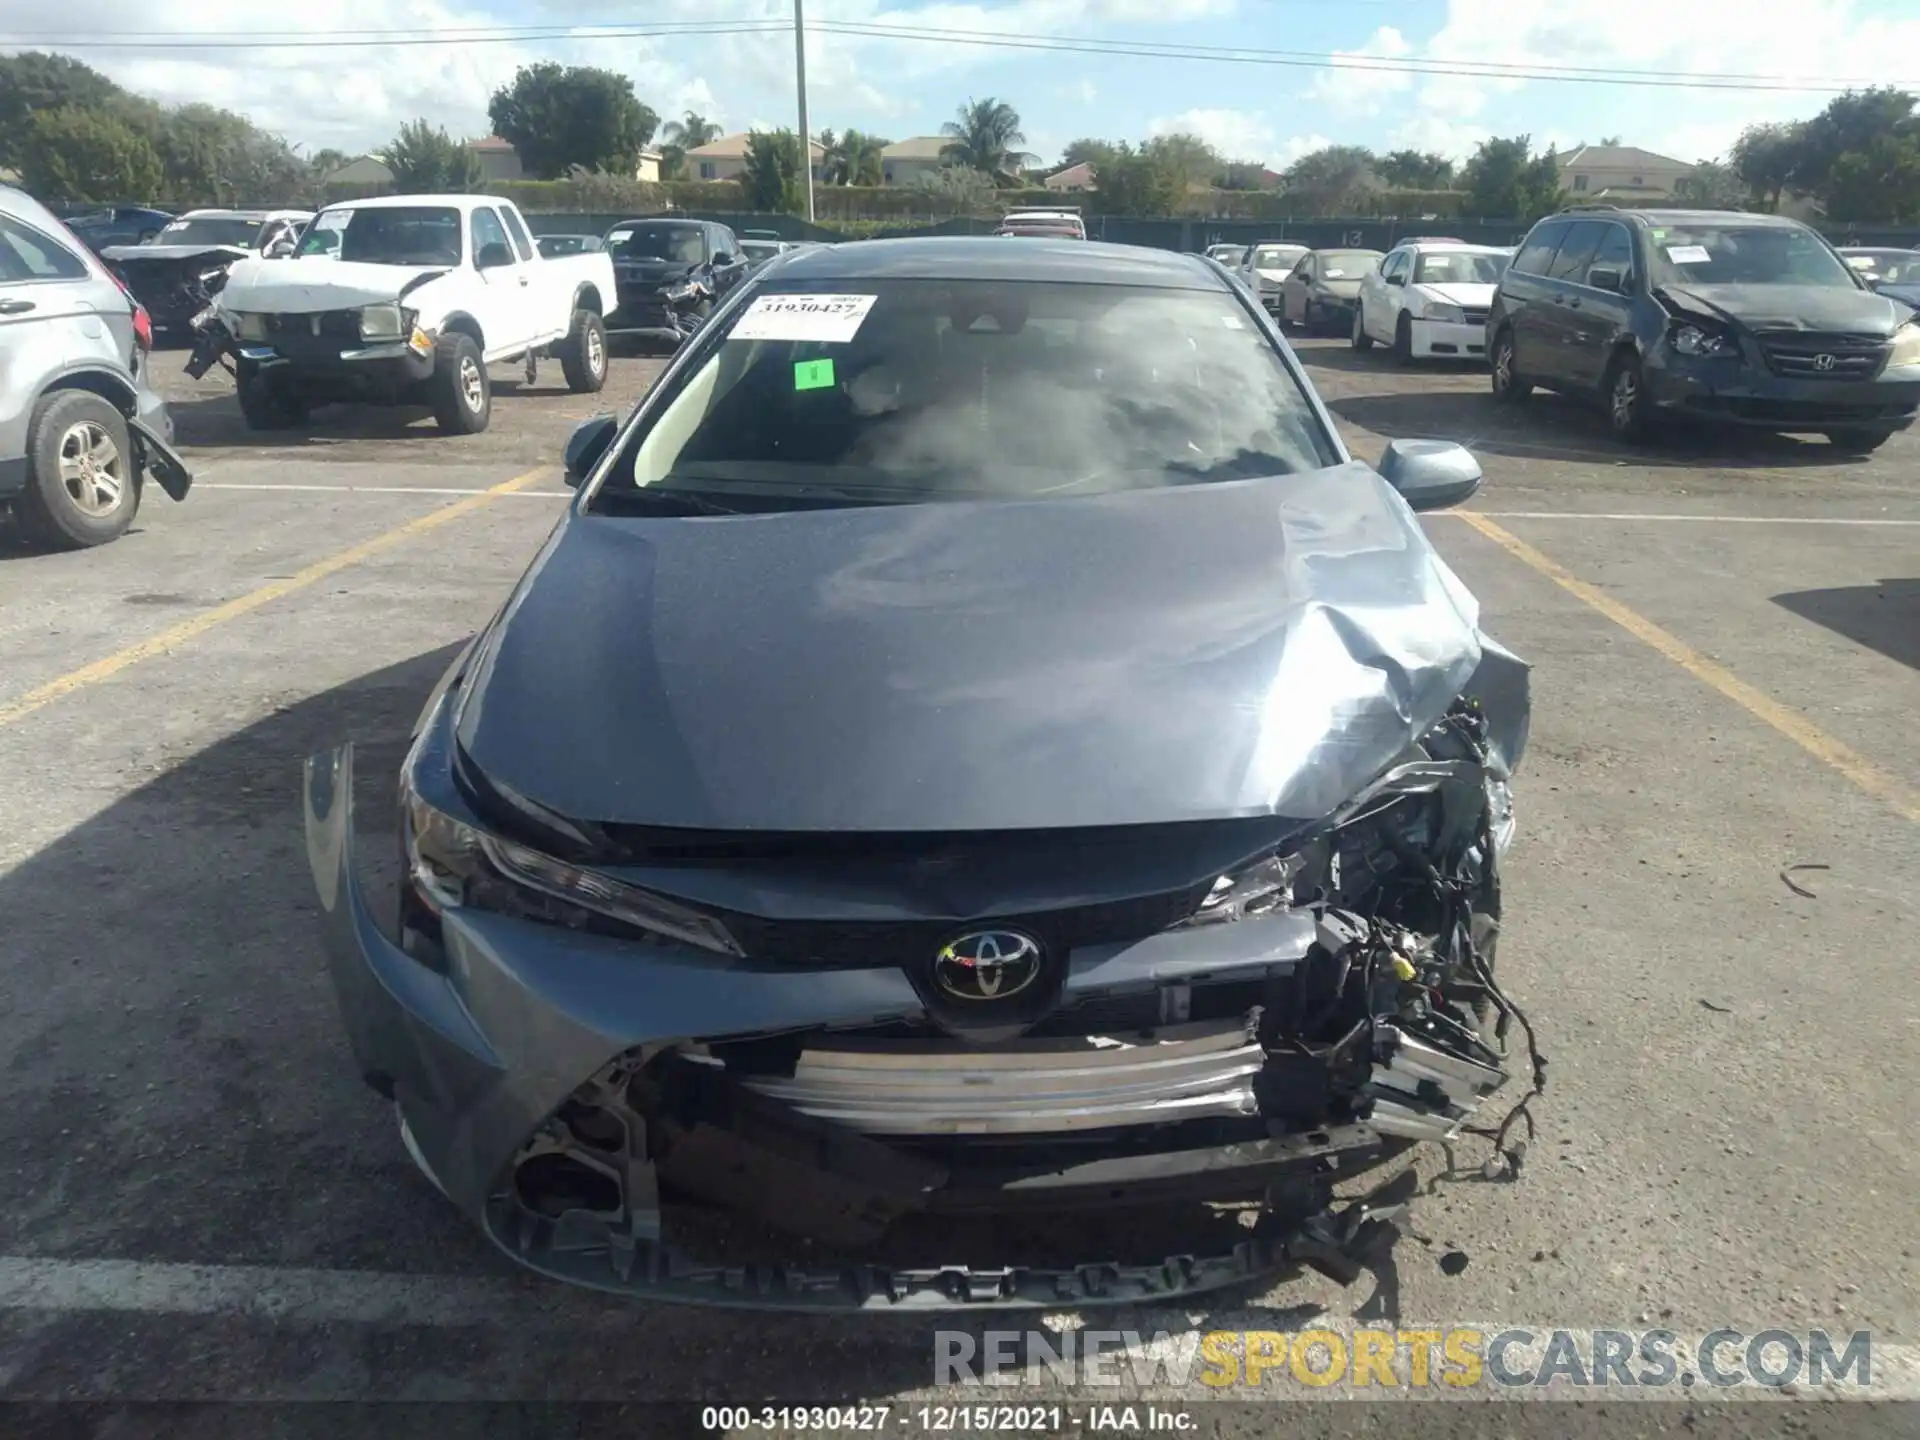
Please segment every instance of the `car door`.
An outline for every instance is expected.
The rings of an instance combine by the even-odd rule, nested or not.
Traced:
[[[519,260],[497,211],[491,206],[476,206],[471,215],[469,240],[473,264],[484,286],[486,313],[480,318],[486,337],[487,358],[509,357],[526,348],[535,333],[535,298],[527,265]]]
[[[1395,335],[1400,311],[1405,308],[1407,289],[1414,266],[1414,251],[1398,250],[1391,254],[1382,269],[1377,302],[1369,307],[1367,326],[1369,333],[1384,343],[1391,343]]]
[[[1306,298],[1310,291],[1317,256],[1310,252],[1303,256],[1282,283],[1282,314],[1287,321],[1304,324],[1306,317]]]
[[[574,277],[567,267],[548,267],[517,210],[511,203],[502,203],[496,208],[512,243],[522,274],[527,277],[529,342],[539,344],[555,339],[567,333],[572,321],[572,293]]]
[[[1372,316],[1386,306],[1384,273],[1399,252],[1390,250],[1362,280],[1357,298],[1356,324],[1362,324],[1369,335],[1373,333]]]
[[[1619,340],[1632,333],[1633,303],[1636,281],[1632,235],[1627,226],[1616,221],[1604,221],[1598,243],[1580,275],[1582,303],[1570,332],[1572,345],[1580,351],[1573,359],[1573,372],[1582,383],[1600,384]]]
[[[96,278],[83,259],[59,239],[15,217],[0,212],[0,494],[6,494],[24,475],[27,433],[34,403],[48,379],[88,354],[99,354],[111,346],[111,337],[95,305],[105,280]]]
[[[1509,317],[1516,369],[1530,381],[1546,384],[1565,383],[1558,368],[1560,360],[1558,335],[1546,313],[1553,308],[1548,272],[1571,222],[1557,219],[1540,222],[1528,235],[1502,280],[1499,298],[1503,313]]]
[[[749,268],[748,263],[737,238],[729,228],[723,225],[714,224],[707,227],[708,252],[712,267],[716,299],[723,296],[741,280]]]
[[[1546,305],[1539,307],[1539,327],[1552,375],[1571,388],[1597,384],[1599,371],[1591,369],[1587,352],[1591,347],[1586,273],[1606,228],[1605,222],[1589,219],[1571,221],[1543,278]]]

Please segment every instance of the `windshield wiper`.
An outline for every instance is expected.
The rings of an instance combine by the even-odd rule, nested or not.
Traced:
[[[600,498],[610,503],[650,513],[666,515],[739,515],[742,511],[690,491],[649,487],[623,487],[604,490]]]

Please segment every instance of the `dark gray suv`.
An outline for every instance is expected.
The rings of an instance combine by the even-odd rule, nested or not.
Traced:
[[[172,424],[164,402],[147,384],[152,322],[119,283],[50,211],[19,190],[0,185],[0,507],[11,505],[21,529],[35,542],[51,548],[82,548],[114,540],[128,529],[138,511],[144,479],[150,473],[175,501],[184,499],[192,482],[188,469],[171,447]]]
[[[1617,438],[1639,442],[1661,416],[1678,416],[1786,433],[1821,433],[1845,453],[1868,453],[1913,424],[1920,404],[1920,329],[1909,308],[1874,292],[1819,234],[1798,222],[1772,215],[1703,211],[1637,211],[1588,204],[1537,222],[1500,282],[1488,321],[1490,367],[1495,398],[1517,404],[1536,386],[1599,399]]]

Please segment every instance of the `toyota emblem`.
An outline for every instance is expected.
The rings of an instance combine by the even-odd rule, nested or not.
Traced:
[[[1813,361],[1813,368],[1824,373],[1833,370],[1836,362],[1835,355],[1828,353],[1821,353],[1814,356]]]
[[[933,977],[942,994],[965,1003],[1008,999],[1025,991],[1039,978],[1043,966],[1040,944],[1030,936],[1016,931],[992,930],[964,934],[943,947],[934,958]]]

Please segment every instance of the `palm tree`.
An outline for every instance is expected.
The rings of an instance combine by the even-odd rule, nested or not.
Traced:
[[[668,122],[661,131],[661,173],[663,179],[676,178],[684,165],[687,152],[720,138],[722,126],[689,109],[680,120]]]
[[[941,153],[943,160],[985,173],[999,185],[1010,186],[1020,183],[1020,168],[1037,157],[1017,148],[1025,142],[1018,113],[1009,104],[991,97],[970,101],[959,109],[957,121],[946,122],[942,131],[950,140]]]
[[[877,185],[883,182],[882,152],[889,142],[885,138],[850,129],[835,137],[832,131],[824,131],[820,137],[824,150],[824,170],[827,183],[842,185]]]

